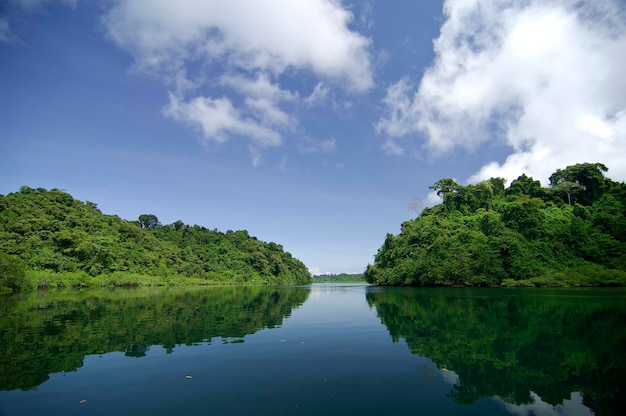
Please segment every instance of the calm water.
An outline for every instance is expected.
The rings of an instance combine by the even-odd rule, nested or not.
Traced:
[[[225,414],[258,415],[442,415],[626,415],[626,290],[543,290],[378,288],[361,285],[320,284],[309,287],[176,289],[61,292],[0,299],[0,415],[211,415]]]

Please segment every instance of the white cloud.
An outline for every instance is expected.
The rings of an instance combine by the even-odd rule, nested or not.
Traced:
[[[314,275],[320,275],[324,274],[319,267],[309,267],[308,269],[311,274]]]
[[[303,71],[318,77],[319,83],[307,104],[324,97],[330,85],[351,92],[364,92],[373,86],[369,49],[371,40],[347,28],[354,15],[335,0],[304,0],[295,2],[291,0],[256,1],[234,0],[190,0],[173,2],[169,0],[118,0],[103,19],[112,40],[134,56],[135,69],[158,75],[174,93],[164,113],[203,131],[203,139],[224,142],[232,135],[243,136],[250,134],[255,146],[261,143],[261,147],[279,144],[284,133],[294,128],[298,121],[289,111],[287,104],[295,105],[300,100],[298,92],[281,89],[276,81],[283,75],[291,75]],[[202,86],[223,88],[216,97],[192,96]],[[219,116],[217,120],[206,120],[210,116]]]
[[[200,130],[205,138],[219,143],[227,141],[231,135],[249,138],[255,146],[261,148],[278,145],[282,142],[280,134],[251,118],[248,118],[241,114],[239,110],[234,107],[229,99],[225,97],[215,99],[203,97],[196,97],[186,102],[182,101],[175,94],[170,94],[170,101],[163,111],[166,115]],[[258,155],[254,155],[255,165],[258,164]]]
[[[315,87],[312,93],[307,97],[305,97],[303,101],[305,105],[312,107],[313,106],[321,105],[326,99],[329,93],[329,89],[323,82],[319,82]]]
[[[255,80],[240,76],[223,76],[220,81],[222,85],[227,86],[245,96],[244,105],[251,114],[264,125],[277,131],[291,127],[296,124],[296,120],[280,108],[280,102],[291,102],[297,100],[297,95],[287,91],[283,90],[277,85],[270,82],[267,75],[261,74]]]
[[[386,117],[379,120],[375,127],[377,134],[383,132],[392,138],[401,137],[406,135],[413,130],[415,125],[413,104],[410,96],[414,87],[408,78],[404,78],[387,88],[386,96],[381,100],[386,109]]]
[[[262,149],[280,145],[283,141],[283,132],[293,129],[296,124],[296,120],[280,108],[280,104],[297,100],[297,95],[281,89],[278,85],[271,83],[267,75],[261,74],[255,79],[248,78],[237,75],[223,75],[218,83],[245,97],[242,104],[237,108],[229,97],[214,98],[199,96],[186,100],[182,93],[170,93],[169,103],[163,110],[164,114],[201,132],[203,142],[207,144],[211,142],[224,143],[233,137],[244,138],[249,141],[249,148],[253,166],[259,166],[262,159]]]
[[[404,148],[398,145],[397,142],[391,139],[387,139],[383,144],[381,147],[387,154],[391,155],[400,156],[404,154],[405,152]]]
[[[594,116],[586,115],[580,121],[578,127],[583,130],[592,135],[598,137],[602,139],[606,139],[610,138],[614,135],[614,131],[607,122],[599,118]]]
[[[353,18],[352,14],[342,8],[338,2],[330,0],[304,0],[296,2],[289,0],[258,1],[252,2],[244,0],[193,0],[173,2],[168,0],[121,0],[106,17],[105,21],[111,36],[119,45],[132,51],[140,66],[149,67],[165,65],[173,59],[215,59],[222,58],[242,69],[269,71],[280,74],[287,68],[310,69],[320,76],[343,80],[356,90],[366,90],[372,86],[368,52],[369,40],[348,29],[347,25]]]
[[[442,203],[442,197],[438,196],[436,191],[432,191],[427,194],[425,205],[428,207],[431,207]]]
[[[400,148],[412,137],[423,137],[425,146],[435,154],[442,154],[456,147],[475,148],[487,140],[499,140],[511,147],[511,153],[503,163],[491,162],[469,179],[480,180],[492,176],[502,176],[512,179],[525,172],[543,181],[557,168],[580,162],[603,162],[610,168],[609,175],[618,180],[626,180],[626,76],[626,11],[614,1],[577,2],[572,0],[530,1],[498,0],[479,2],[464,0],[447,0],[444,5],[445,21],[434,44],[436,58],[418,84],[404,78],[389,87],[383,105],[385,112],[376,125],[377,132]]]
[[[267,99],[273,101],[289,101],[294,100],[298,97],[291,92],[283,90],[276,84],[271,83],[267,74],[261,74],[255,79],[253,79],[237,75],[225,75],[221,77],[220,81],[222,85],[226,85],[243,94],[254,97]]]

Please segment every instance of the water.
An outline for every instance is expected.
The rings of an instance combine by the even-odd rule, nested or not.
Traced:
[[[308,287],[171,289],[55,292],[0,299],[0,416],[57,414],[72,415],[174,415],[251,414],[260,415],[407,414],[431,415],[623,415],[626,408],[626,291],[619,289],[548,290],[379,288],[355,284],[321,284]]]

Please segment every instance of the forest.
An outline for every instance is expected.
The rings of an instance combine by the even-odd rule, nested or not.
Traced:
[[[549,187],[542,187],[540,182],[523,174],[506,187],[505,178],[492,178],[480,183],[463,186],[448,178],[439,180],[431,187],[442,200],[441,204],[424,209],[416,219],[403,222],[399,235],[387,234],[385,241],[364,273],[367,282],[382,285],[427,286],[504,286],[508,287],[567,286],[626,286],[626,184],[613,181],[604,175],[609,170],[603,163],[581,163],[557,170],[549,177]]]
[[[333,274],[313,275],[313,283],[354,283],[358,282],[361,283],[365,283],[364,277],[362,273],[358,274],[338,273],[340,274]]]
[[[303,284],[311,282],[311,275],[303,263],[284,250],[280,244],[263,242],[248,234],[247,230],[221,232],[196,225],[191,226],[179,221],[163,226],[154,214],[143,214],[135,221],[124,220],[117,216],[102,214],[95,203],[76,200],[69,194],[57,189],[48,190],[23,186],[19,191],[0,197],[0,287],[15,291],[51,287],[186,285],[193,284]]]

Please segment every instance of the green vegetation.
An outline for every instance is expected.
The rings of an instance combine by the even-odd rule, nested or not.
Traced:
[[[0,381],[0,390],[31,389],[46,381],[51,373],[74,371],[82,366],[85,356],[120,351],[131,357],[143,357],[153,345],[161,345],[169,354],[178,345],[191,345],[202,342],[242,343],[244,337],[262,329],[279,327],[292,310],[307,301],[310,289],[302,287],[277,288],[273,287],[241,287],[106,289],[77,290],[73,289],[50,290],[43,293],[34,292],[4,298],[0,305]]]
[[[544,401],[556,406],[570,399],[572,392],[582,392],[584,403],[597,415],[621,415],[626,404],[626,384],[623,376],[626,371],[626,357],[623,352],[626,341],[626,311],[624,307],[625,293],[623,289],[518,289],[513,291],[484,288],[389,288],[373,287],[366,294],[369,305],[374,306],[382,322],[387,328],[394,342],[404,339],[412,353],[429,358],[442,370],[452,372],[459,376],[449,395],[459,404],[471,404],[483,397],[499,397],[509,403],[520,405],[533,403],[532,391]]]
[[[388,234],[384,243],[376,255],[374,264],[367,267],[365,277],[368,282],[383,285],[440,286],[462,285],[475,286],[626,286],[626,184],[612,181],[604,176],[607,167],[599,163],[584,163],[557,170],[550,178],[550,186],[545,188],[532,178],[522,175],[505,188],[505,179],[493,178],[475,185],[461,186],[451,179],[440,179],[432,187],[443,200],[442,204],[424,210],[417,219],[404,222],[399,235]]]
[[[312,282],[310,274],[302,262],[294,258],[277,243],[266,243],[248,235],[247,231],[228,231],[224,233],[196,225],[190,226],[178,221],[168,225],[161,225],[157,217],[151,214],[140,215],[138,221],[126,221],[117,216],[102,214],[94,203],[75,200],[71,195],[56,189],[50,190],[22,187],[19,192],[0,197],[0,286],[16,290],[53,287],[115,286],[201,284],[303,284]]]
[[[353,282],[365,283],[365,280],[363,274],[353,274],[342,273],[338,274],[317,275],[313,276],[313,283],[355,283]]]
[[[4,287],[11,291],[18,290],[23,286],[26,278],[26,265],[22,260],[15,256],[10,256],[4,253],[0,252],[0,288]]]

